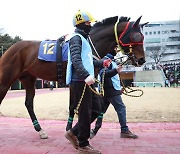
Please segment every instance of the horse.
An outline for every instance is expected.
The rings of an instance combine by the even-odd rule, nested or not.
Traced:
[[[10,87],[16,80],[20,81],[25,89],[26,93],[25,100],[25,105],[35,129],[39,134],[41,139],[49,138],[47,134],[41,127],[37,119],[36,115],[34,111],[33,102],[35,94],[35,83],[37,78],[40,78],[44,80],[54,81],[58,81],[58,78],[56,62],[48,62],[38,59],[38,52],[41,41],[28,41],[24,40],[18,42],[14,44],[4,53],[0,59],[0,105]],[[143,46],[143,35],[140,29],[145,25],[140,23],[141,16],[134,22],[129,22],[130,18],[124,17],[120,17],[116,16],[114,17],[106,18],[101,21],[94,24],[90,33],[90,39],[92,43],[93,49],[93,54],[95,52],[100,58],[104,57],[108,52],[113,51],[117,44],[125,54],[128,55],[131,60],[133,65],[137,66],[141,66],[145,61],[145,56]],[[65,83],[67,61],[62,62],[62,77],[61,81]]]

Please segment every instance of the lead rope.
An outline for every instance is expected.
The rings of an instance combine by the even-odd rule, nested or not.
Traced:
[[[89,35],[88,38],[88,39],[93,48],[93,49],[95,52],[98,58],[101,59],[101,58],[98,53]]]
[[[129,86],[125,87],[125,86],[120,76],[120,82],[123,88],[122,89],[122,93],[127,96],[134,97],[140,97],[144,94],[143,90],[139,89],[133,89],[130,87]],[[138,95],[134,95],[128,93],[137,92],[135,91],[139,91],[142,92]],[[122,63],[120,64],[123,65],[128,61],[129,57],[128,58],[128,59]],[[131,50],[130,52],[132,52]]]
[[[88,86],[92,92],[93,92],[97,95],[102,96],[104,96],[104,87],[103,89],[105,74],[105,69],[104,67],[102,78],[102,84],[100,81],[95,78],[95,80],[100,86],[100,92],[98,92],[89,85]],[[82,100],[84,96],[87,85],[86,83],[85,83],[82,94],[76,108],[74,110],[75,115],[78,116],[78,112],[81,104],[82,102]]]
[[[143,90],[139,89],[133,89],[130,87],[129,86],[125,87],[123,81],[122,83],[122,79],[120,77],[120,81],[123,88],[122,89],[122,93],[127,96],[134,97],[140,97],[144,94]],[[135,91],[139,91],[142,92],[138,95],[134,95],[128,93],[137,92]],[[127,90],[128,88],[129,90],[130,91]]]

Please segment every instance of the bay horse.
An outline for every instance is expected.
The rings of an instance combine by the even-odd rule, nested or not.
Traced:
[[[57,73],[56,62],[49,62],[43,61],[38,59],[38,52],[41,41],[19,41],[13,45],[4,53],[0,59],[0,105],[12,83],[19,79],[26,91],[25,104],[35,129],[39,134],[42,139],[48,138],[47,134],[41,127],[34,112],[33,101],[35,94],[35,83],[37,78],[52,81],[58,81]],[[134,22],[129,22],[130,18],[124,17],[118,18],[118,16],[114,16],[103,20],[94,24],[90,33],[90,37],[93,45],[93,50],[96,50],[98,54],[101,58],[105,56],[108,52],[113,51],[118,44],[119,46],[124,53],[128,55],[131,60],[133,65],[137,66],[141,66],[145,61],[145,56],[143,46],[143,35],[141,31],[143,24],[140,24],[141,16]],[[62,82],[66,83],[65,82],[66,70],[67,61],[62,63],[63,68],[62,75]]]

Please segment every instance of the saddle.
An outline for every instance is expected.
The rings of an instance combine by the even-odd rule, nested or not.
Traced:
[[[38,59],[41,60],[49,62],[56,62],[57,74],[58,82],[59,84],[61,80],[62,82],[62,63],[63,61],[67,61],[68,57],[68,41],[65,41],[65,36],[61,36],[59,39],[55,40],[46,40],[41,42],[39,49],[38,55]]]

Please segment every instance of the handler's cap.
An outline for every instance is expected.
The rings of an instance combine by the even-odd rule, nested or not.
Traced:
[[[111,54],[109,53],[104,57],[112,59],[115,57]]]

